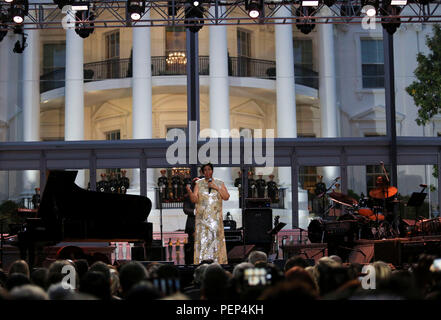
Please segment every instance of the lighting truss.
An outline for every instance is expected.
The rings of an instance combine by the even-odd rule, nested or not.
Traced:
[[[282,24],[302,24],[313,19],[315,24],[361,24],[365,16],[361,11],[362,0],[352,0],[337,1],[327,10],[327,14],[318,16],[323,7],[327,7],[323,0],[319,0],[319,5],[305,15],[296,16],[296,12],[304,12],[298,9],[301,5],[301,0],[288,1],[284,0],[276,1],[264,1],[264,9],[265,15],[256,19],[250,18],[245,7],[245,0],[207,0],[200,3],[204,10],[203,18],[199,19],[199,25],[204,26],[220,24],[229,25]],[[146,4],[146,12],[149,12],[149,17],[141,22],[132,21],[126,14],[127,1],[107,0],[88,1],[95,15],[94,28],[109,28],[138,27],[190,26],[185,16],[185,6],[190,5],[184,0],[149,0]],[[379,23],[385,23],[399,17],[401,24],[410,23],[441,23],[441,0],[430,1],[427,5],[415,0],[409,0],[401,15],[397,16],[380,9],[377,15]],[[28,17],[23,24],[25,29],[63,29],[61,21],[66,14],[67,10],[60,10],[56,4],[47,0],[29,0],[29,10]],[[7,14],[11,4],[0,0],[0,13]],[[282,6],[288,8],[289,15],[285,17],[276,14]],[[168,15],[170,6],[176,6],[176,15]],[[6,22],[7,28],[13,29],[14,23],[10,21]],[[220,7],[226,8],[221,12]],[[380,8],[383,1],[380,0]],[[193,22],[191,26],[197,26]],[[208,9],[214,7],[213,11]],[[342,10],[343,5],[346,9]]]

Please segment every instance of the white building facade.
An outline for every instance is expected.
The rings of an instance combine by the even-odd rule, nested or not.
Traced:
[[[33,30],[27,32],[27,46],[22,54],[13,53],[12,49],[19,36],[9,32],[0,44],[0,135],[1,141],[51,141],[100,140],[165,138],[169,129],[187,127],[186,44],[184,27],[138,27],[134,28],[97,28],[87,39],[82,39],[72,30]],[[384,84],[383,29],[380,24],[374,29],[365,30],[359,24],[319,24],[308,34],[302,34],[294,24],[249,26],[205,25],[199,32],[200,106],[200,129],[212,128],[220,134],[222,130],[273,130],[276,138],[311,137],[366,137],[386,134],[385,93]],[[394,35],[396,122],[398,136],[438,136],[441,132],[441,118],[436,118],[423,128],[416,124],[417,108],[405,89],[415,79],[413,72],[417,66],[416,54],[429,52],[424,40],[433,33],[431,24],[402,24]],[[339,167],[302,167],[299,174],[299,227],[306,228],[314,208],[311,196],[320,174],[328,187],[339,174]],[[39,172],[0,172],[0,200],[27,198],[39,184]],[[418,190],[420,184],[437,184],[430,166],[403,166],[398,168],[398,189],[403,196]],[[368,193],[378,172],[378,166],[348,167],[347,188],[357,194]],[[233,184],[240,168],[217,168],[215,172],[226,182],[232,196],[224,207],[224,213],[230,211],[240,227],[241,220],[238,193]],[[278,215],[291,227],[290,168],[274,168],[275,180],[285,189],[284,209],[273,209],[273,215]],[[164,231],[184,229],[186,217],[180,209],[168,209],[164,214]],[[148,197],[154,201],[159,169],[148,169]],[[132,193],[139,193],[137,170],[129,170]],[[154,209],[149,218],[156,232],[159,228],[159,211]],[[81,171],[76,183],[86,189],[88,182],[87,172]],[[435,191],[429,195],[430,204],[437,204]],[[113,170],[102,168],[97,170],[97,181],[100,173]],[[430,207],[430,214],[437,214],[437,207]],[[280,10],[281,17],[290,13]],[[263,177],[268,180],[268,172]]]

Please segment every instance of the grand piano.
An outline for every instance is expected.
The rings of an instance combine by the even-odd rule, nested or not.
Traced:
[[[114,241],[141,242],[145,249],[152,244],[153,232],[152,223],[146,222],[152,207],[152,202],[148,197],[125,194],[107,193],[84,190],[75,184],[75,179],[78,171],[50,171],[37,214],[37,218],[28,218],[24,230],[18,234],[18,245],[22,258],[25,259],[27,251],[29,255],[29,261],[32,265],[34,261],[35,249],[36,245],[54,245],[60,242],[90,241],[90,242],[107,240],[110,242]]]

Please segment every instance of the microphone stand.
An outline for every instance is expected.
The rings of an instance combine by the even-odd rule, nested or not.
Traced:
[[[332,189],[332,187],[336,184],[339,179],[340,178],[336,178],[329,188],[318,197],[324,196],[323,197],[327,194],[328,191]],[[325,216],[334,205],[332,205],[328,207],[325,211],[323,215],[324,218]]]
[[[164,261],[164,257],[163,240],[163,222],[162,205],[162,193],[163,191],[161,186],[159,189],[160,197],[159,195],[160,213],[160,229],[161,247],[161,261]]]

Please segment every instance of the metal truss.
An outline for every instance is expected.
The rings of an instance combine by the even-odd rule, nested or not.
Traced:
[[[204,17],[196,18],[186,17],[185,7],[191,6],[189,2],[184,0],[151,0],[146,2],[146,12],[151,13],[140,21],[133,23],[127,13],[127,1],[109,0],[89,1],[90,12],[93,16],[93,25],[87,24],[92,22],[87,14],[85,20],[77,20],[77,23],[86,23],[85,28],[111,28],[134,27],[195,26],[203,26],[220,24],[229,25],[300,24],[358,24],[363,22],[367,17],[362,9],[365,0],[354,0],[337,1],[327,10],[321,10],[328,7],[321,0],[317,7],[301,7],[301,0],[285,1],[264,1],[263,11],[261,17],[256,19],[250,18],[245,7],[246,0],[212,0],[200,1]],[[434,1],[424,4],[424,0],[412,0],[405,6],[399,6],[402,15],[390,10],[391,6],[387,6],[386,0],[380,0],[377,16],[372,19],[379,23],[436,23],[441,22],[440,0]],[[62,29],[61,19],[67,14],[67,10],[60,10],[57,5],[47,0],[29,0],[29,12],[22,26],[26,29]],[[5,19],[8,15],[11,4],[3,2],[0,6],[0,11],[3,15],[3,19],[0,29],[10,29],[16,25],[9,19]],[[281,7],[286,7],[289,14],[285,16],[276,15]],[[170,8],[176,8],[176,15],[174,16],[168,14]],[[214,13],[208,9],[215,6]],[[225,10],[219,10],[222,6]]]

